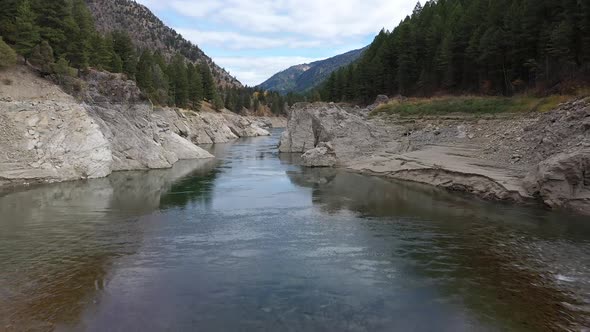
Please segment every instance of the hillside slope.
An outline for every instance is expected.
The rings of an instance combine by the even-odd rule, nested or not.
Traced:
[[[95,20],[96,29],[103,33],[119,30],[124,30],[130,35],[137,47],[144,49],[159,50],[168,58],[175,54],[180,53],[192,62],[207,63],[216,79],[219,86],[226,87],[242,87],[241,83],[226,71],[220,67],[197,46],[185,39],[173,29],[167,26],[146,7],[131,0],[86,0]]]
[[[363,53],[365,48],[354,50],[331,58],[306,64],[296,65],[274,75],[269,79],[258,86],[265,90],[275,91],[284,94],[291,92],[300,93],[305,92],[321,84],[332,72],[357,60]]]

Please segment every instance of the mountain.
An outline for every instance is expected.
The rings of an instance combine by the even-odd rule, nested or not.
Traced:
[[[128,32],[136,47],[142,49],[159,50],[165,57],[169,59],[178,52],[193,63],[207,63],[220,87],[242,87],[241,83],[224,69],[219,66],[197,46],[185,39],[173,29],[167,26],[146,7],[131,0],[85,0],[94,18],[96,27],[99,32],[104,33],[120,30]]]
[[[357,60],[362,55],[366,48],[355,50],[331,58],[306,64],[296,65],[274,75],[269,79],[258,86],[260,88],[285,94],[290,92],[301,93],[305,92],[317,86],[327,79],[332,72]]]

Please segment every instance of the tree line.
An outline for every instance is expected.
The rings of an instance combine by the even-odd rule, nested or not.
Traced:
[[[329,101],[346,101],[369,103],[379,94],[413,96],[429,96],[441,93],[457,94],[468,93],[511,95],[533,88],[537,91],[559,92],[573,82],[587,81],[590,73],[590,0],[429,0],[422,6],[419,2],[411,15],[406,17],[393,31],[381,31],[364,54],[358,61],[335,72],[317,89],[307,97]]]
[[[218,110],[225,107],[236,112],[242,112],[243,108],[254,110],[266,105],[276,114],[285,113],[283,97],[273,94],[255,94],[254,90],[248,88],[223,90],[217,85],[207,63],[193,63],[180,54],[167,59],[158,51],[147,49],[139,50],[125,31],[119,31],[103,34],[96,31],[93,18],[84,0],[1,0],[0,5],[0,68],[5,63],[10,63],[15,61],[10,47],[28,63],[36,67],[44,75],[53,75],[60,81],[60,77],[79,75],[89,68],[116,73],[123,73],[130,79],[134,80],[145,95],[155,104],[199,110],[203,100],[207,100]]]

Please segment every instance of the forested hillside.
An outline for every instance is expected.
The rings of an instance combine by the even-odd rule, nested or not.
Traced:
[[[138,8],[134,1],[129,10],[118,12],[111,26],[130,24],[135,20],[150,23],[140,29],[122,30],[101,28],[97,30],[94,18],[85,0],[2,0],[0,6],[0,67],[6,67],[15,61],[12,49],[28,64],[38,69],[40,74],[56,81],[68,91],[79,90],[82,86],[78,80],[89,68],[114,73],[123,73],[130,79],[134,80],[147,97],[155,104],[199,110],[202,100],[210,101],[217,110],[226,106],[236,112],[245,111],[244,106],[252,111],[269,110],[279,114],[285,112],[285,100],[276,93],[256,93],[251,89],[244,89],[239,82],[231,80],[217,72],[217,79],[209,67],[217,68],[201,50],[184,40],[172,30],[166,27],[146,9],[138,12],[132,8]],[[101,13],[112,11],[113,4],[132,4],[127,0],[118,0],[114,3],[93,0],[93,8]],[[150,36],[135,34],[132,38],[128,31],[151,31]],[[107,9],[98,9],[103,2]],[[150,24],[154,24],[155,29],[149,30]],[[132,18],[124,18],[127,12]],[[106,14],[94,15],[101,18]]]
[[[329,77],[332,72],[357,60],[362,54],[365,48],[351,51],[323,60],[310,63],[293,66],[281,72],[274,75],[269,79],[263,83],[259,85],[261,89],[280,92],[281,94],[296,93],[305,93],[324,82]]]
[[[227,72],[212,61],[200,48],[184,38],[174,30],[167,26],[146,7],[133,1],[127,0],[86,0],[95,22],[96,27],[99,32],[105,34],[115,31],[125,31],[132,39],[137,47],[141,49],[148,49],[162,53],[167,60],[179,53],[193,63],[207,63],[219,87],[242,87],[241,83]]]
[[[479,94],[510,95],[531,89],[545,93],[562,92],[588,80],[590,69],[590,0],[430,0],[423,5],[417,4],[413,13],[404,20],[392,31],[381,31],[359,61],[334,73],[314,95],[320,94],[323,100],[342,101],[371,102],[379,94],[413,96],[429,96],[443,93],[452,94],[475,93]]]

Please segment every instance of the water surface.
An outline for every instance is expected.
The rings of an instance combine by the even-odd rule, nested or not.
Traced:
[[[215,161],[183,161],[170,170],[118,173],[106,179],[50,185],[0,195],[0,330],[79,331],[255,331],[327,331],[504,331],[583,330],[590,327],[590,222],[585,218],[565,213],[553,213],[536,206],[523,207],[485,202],[423,186],[412,185],[330,169],[302,169],[277,152],[278,130],[272,137],[249,139],[209,148],[219,157]]]

